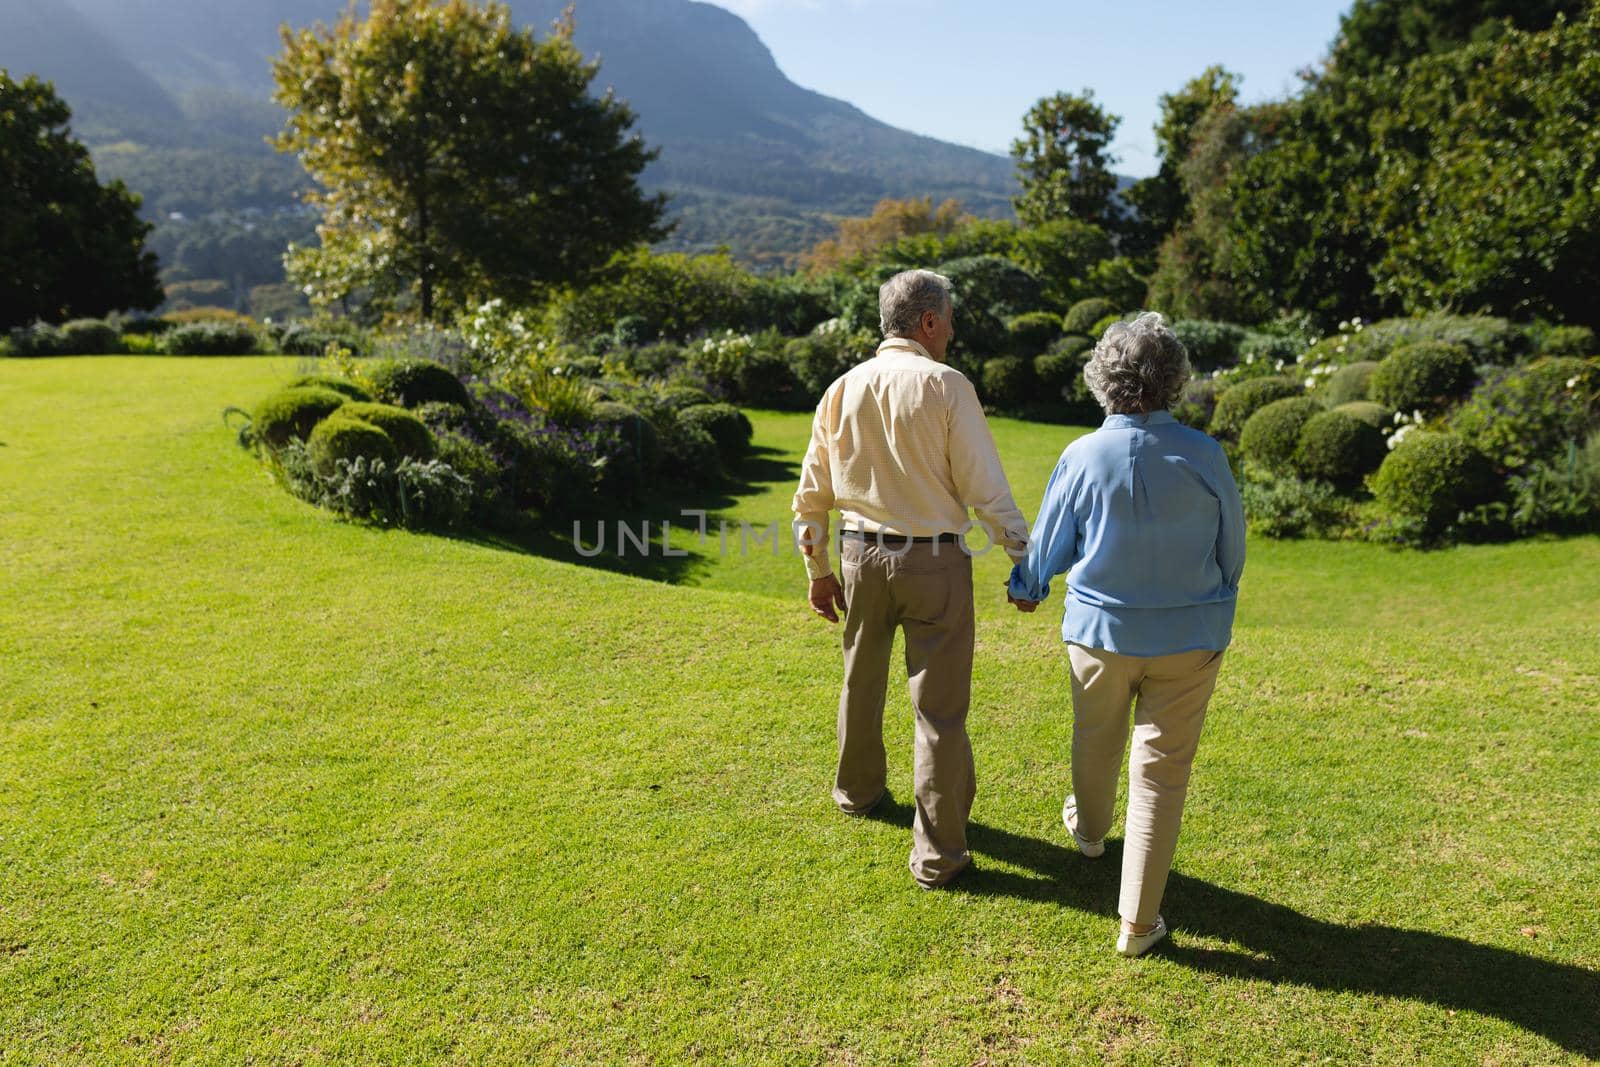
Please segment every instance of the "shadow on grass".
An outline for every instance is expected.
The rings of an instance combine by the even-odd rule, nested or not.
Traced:
[[[766,492],[773,484],[798,481],[799,465],[776,449],[756,446],[731,475],[700,490],[678,489],[672,493],[647,493],[644,500],[635,506],[556,517],[522,517],[514,525],[498,530],[442,531],[444,537],[591,568],[669,583],[683,583],[711,572],[723,548],[717,534],[719,521],[729,518],[729,551],[739,551],[738,523],[724,513],[737,506],[739,498]],[[662,542],[664,523],[678,531],[698,529],[699,517],[682,514],[687,509],[705,512],[708,537],[688,548],[676,544],[668,556]],[[765,519],[778,522],[780,537],[791,537],[788,510]],[[619,524],[627,527],[631,535],[625,539],[619,532]]]
[[[1600,1057],[1600,973],[1431,932],[1381,925],[1344,926],[1319,920],[1277,904],[1174,872],[1169,879],[1163,907],[1177,936],[1154,951],[1181,965],[1227,976],[1408,999],[1499,1018],[1585,1057]],[[1121,842],[1110,841],[1105,856],[1094,861],[1063,845],[974,822],[969,827],[969,847],[981,859],[950,888],[971,895],[1003,895],[1114,916],[1119,892]],[[911,806],[889,799],[868,817],[909,827],[914,813]],[[1247,952],[1184,946],[1184,933],[1242,946]],[[985,868],[982,855],[1034,872],[1028,875]],[[1108,951],[1113,928],[1107,924]]]

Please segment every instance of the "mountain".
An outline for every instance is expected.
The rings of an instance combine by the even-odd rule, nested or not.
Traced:
[[[865,214],[882,197],[956,197],[979,215],[1006,215],[1016,182],[1009,159],[897,130],[842,102],[793,84],[749,25],[728,10],[694,0],[574,0],[577,45],[601,63],[595,91],[612,88],[637,111],[641,135],[662,153],[645,175],[646,188],[670,192],[678,230],[666,246],[694,251],[725,245],[749,262],[783,265],[830,231],[837,216]],[[0,0],[0,63],[52,77],[77,113],[76,126],[103,162],[146,196],[147,206],[176,203],[162,184],[164,173],[186,189],[183,211],[197,209],[193,192],[210,178],[178,178],[173,168],[193,168],[195,151],[230,153],[227,164],[200,169],[215,174],[218,206],[238,207],[240,161],[265,157],[262,139],[282,122],[267,100],[271,90],[269,58],[280,48],[278,26],[333,22],[345,8],[341,0]],[[545,32],[568,5],[568,0],[511,0],[517,23]],[[80,41],[93,47],[42,48],[16,43],[43,15],[56,15],[55,41]],[[139,160],[130,143],[159,153]]]
[[[181,115],[177,103],[156,81],[134,64],[109,35],[95,26],[77,10],[56,0],[0,0],[0,65],[19,80],[28,73],[39,73],[56,83],[57,91],[69,101],[94,109],[124,113],[124,117],[144,116],[158,120],[176,120]]]

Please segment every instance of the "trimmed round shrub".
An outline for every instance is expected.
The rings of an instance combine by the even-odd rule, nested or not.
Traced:
[[[797,378],[783,352],[767,347],[756,347],[734,370],[732,383],[735,396],[749,406],[780,409],[795,409],[810,406]]]
[[[619,347],[633,348],[647,344],[656,336],[657,332],[645,316],[634,314],[620,317],[614,325],[611,338],[613,344]]]
[[[1045,311],[1034,311],[1012,317],[1005,322],[1009,337],[1011,354],[1020,357],[1031,358],[1047,351],[1053,341],[1061,335],[1063,323],[1059,315]]]
[[[1322,410],[1315,400],[1304,396],[1281,398],[1264,405],[1247,419],[1240,433],[1240,447],[1244,456],[1250,461],[1273,473],[1291,473],[1294,469],[1294,458],[1302,429],[1314,415]]]
[[[329,375],[307,375],[295,379],[288,384],[287,388],[315,387],[337,392],[353,400],[369,401],[373,398],[360,386],[347,380]]]
[[[1047,351],[1051,354],[1062,354],[1077,357],[1087,350],[1092,351],[1095,346],[1095,341],[1086,334],[1078,333],[1071,333],[1059,337],[1052,342]]]
[[[1092,337],[1097,341],[1102,337],[1109,326],[1125,320],[1122,314],[1113,313],[1104,317],[1096,322],[1091,328]]]
[[[1218,397],[1209,428],[1212,435],[1232,440],[1237,438],[1247,420],[1262,407],[1276,400],[1304,395],[1303,388],[1287,377],[1274,376],[1246,380],[1230,387]]]
[[[678,411],[676,418],[680,425],[701,428],[712,438],[724,462],[730,466],[744,457],[749,451],[754,430],[748,418],[734,406],[723,403],[711,403],[686,407]]]
[[[1329,482],[1342,489],[1352,489],[1360,485],[1363,478],[1381,464],[1387,455],[1386,440],[1380,429],[1368,422],[1339,411],[1322,411],[1313,415],[1303,426],[1292,459],[1293,470],[1302,478]]]
[[[1377,403],[1363,400],[1341,404],[1331,410],[1360,420],[1380,430],[1393,424],[1393,412]]]
[[[1170,328],[1187,350],[1192,364],[1197,371],[1206,371],[1232,365],[1238,361],[1240,347],[1247,334],[1245,328],[1229,323],[1195,319],[1179,319],[1171,322]]]
[[[407,408],[412,408],[431,401],[467,405],[468,392],[459,379],[442,365],[426,360],[410,358],[377,361],[370,366],[367,375],[373,385],[377,400]]]
[[[97,319],[76,319],[64,323],[60,328],[60,354],[82,355],[115,354],[125,351],[120,331],[105,321]]]
[[[716,400],[703,389],[685,385],[668,386],[661,391],[657,399],[658,406],[666,410],[679,411],[692,406],[713,404]]]
[[[1063,318],[1062,327],[1066,333],[1099,336],[1094,327],[1108,316],[1117,315],[1119,310],[1112,301],[1099,297],[1082,300],[1072,305]]]
[[[1215,378],[1197,377],[1186,383],[1179,401],[1171,412],[1177,420],[1187,426],[1204,431],[1209,427],[1219,398],[1225,388]]]
[[[1600,359],[1549,357],[1492,373],[1449,418],[1449,428],[1504,467],[1517,470],[1537,460],[1551,457],[1564,449],[1568,441],[1581,440],[1600,414],[1591,407],[1590,398],[1600,391]]]
[[[1035,357],[1033,364],[1034,377],[1042,394],[1049,399],[1072,399],[1068,394],[1075,379],[1082,376],[1083,363],[1078,355],[1061,352],[1054,352]]]
[[[1358,361],[1342,367],[1332,373],[1327,380],[1317,391],[1318,397],[1329,409],[1347,403],[1368,400],[1371,377],[1379,365],[1376,361]]]
[[[724,454],[716,440],[704,426],[684,421],[680,418],[669,423],[660,430],[659,445],[662,468],[659,478],[682,485],[699,487],[713,483],[722,475]]]
[[[1385,358],[1373,372],[1368,384],[1371,399],[1399,411],[1437,411],[1468,392],[1472,384],[1475,372],[1472,356],[1465,347],[1441,342],[1420,341],[1399,347]]]
[[[183,356],[223,356],[256,354],[262,351],[261,341],[247,323],[239,321],[204,320],[175,326],[162,336],[161,346],[168,354]]]
[[[983,398],[991,404],[1003,407],[1014,407],[1024,402],[1031,384],[1029,372],[1031,368],[1028,362],[1020,357],[1008,356],[988,360],[982,365],[981,390]]]
[[[389,436],[399,456],[419,460],[431,459],[436,452],[433,436],[425,423],[409,410],[387,404],[355,401],[346,403],[340,413],[341,417],[358,419],[368,422],[382,430]]]
[[[336,414],[323,419],[312,431],[307,446],[314,470],[325,478],[336,475],[339,461],[352,461],[363,457],[370,462],[379,460],[391,465],[398,462],[398,454],[393,442],[383,430],[368,422]]]
[[[1415,527],[1425,539],[1439,535],[1461,512],[1493,499],[1496,482],[1490,462],[1482,453],[1455,434],[1417,431],[1408,434],[1384,460],[1370,483],[1380,508],[1390,517]]]
[[[1546,331],[1538,342],[1538,355],[1550,357],[1556,356],[1585,357],[1600,354],[1600,345],[1593,330],[1585,326],[1570,325],[1553,327]]]
[[[257,439],[271,448],[280,448],[291,438],[308,439],[315,426],[347,402],[347,396],[332,390],[313,386],[284,388],[266,397],[257,406],[252,417],[252,429]]]

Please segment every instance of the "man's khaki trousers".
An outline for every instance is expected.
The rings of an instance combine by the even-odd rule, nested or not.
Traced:
[[[976,789],[973,755],[965,726],[969,706],[974,640],[972,559],[958,543],[912,543],[901,547],[880,545],[870,536],[842,538],[840,568],[847,607],[843,635],[845,677],[838,712],[839,759],[833,796],[843,811],[855,813],[870,809],[885,793],[887,768],[883,734],[883,718],[891,652],[896,628],[904,629],[906,665],[915,717],[913,844],[909,864],[913,877],[926,888],[945,884],[970,863],[965,832]]]
[[[1077,803],[1078,835],[1090,841],[1103,839],[1112,826],[1116,785],[1128,739],[1130,706],[1134,723],[1119,909],[1122,919],[1139,924],[1152,924],[1158,914],[1175,851],[1189,779],[1207,708],[1224,653],[1202,650],[1155,657],[1130,656],[1068,643],[1073,699],[1072,781]]]

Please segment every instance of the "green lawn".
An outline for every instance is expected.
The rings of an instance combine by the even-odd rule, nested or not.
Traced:
[[[295,360],[90,358],[0,362],[0,1061],[750,1062],[1205,1062],[1544,1063],[1600,1056],[1600,541],[1594,538],[1414,554],[1365,545],[1252,541],[1235,640],[1214,699],[1165,912],[1176,931],[1168,946],[1137,962],[1112,954],[1119,847],[1096,863],[1074,854],[1058,821],[1071,726],[1057,599],[1031,617],[1006,607],[998,552],[978,561],[979,647],[971,725],[981,781],[971,836],[977,866],[949,891],[921,892],[909,878],[909,707],[903,686],[891,690],[891,808],[882,820],[847,820],[830,802],[838,632],[808,614],[798,559],[718,553],[715,520],[783,521],[807,417],[759,415],[757,456],[738,491],[676,503],[714,510],[707,546],[675,532],[688,556],[583,564],[559,531],[515,545],[359,528],[310,509],[277,488],[219,419],[225,404],[249,405],[295,369]],[[1031,515],[1068,430],[996,419],[995,430],[1023,508]],[[664,504],[635,517],[679,518]]]

